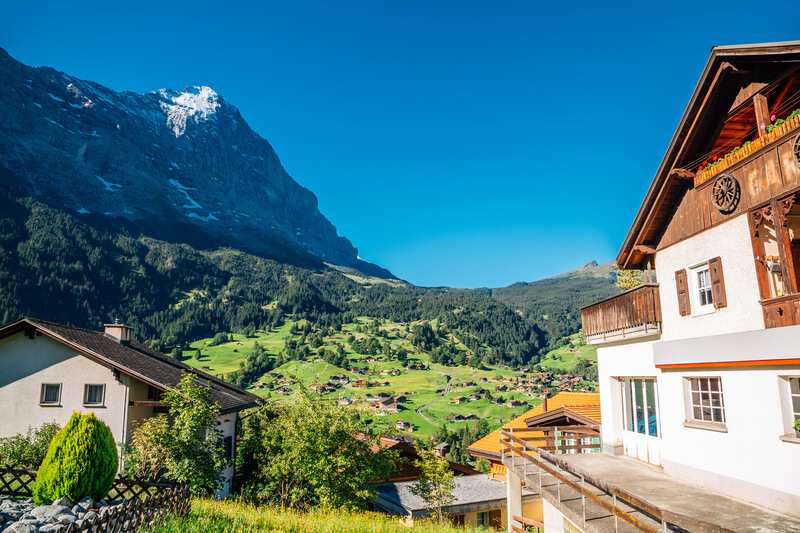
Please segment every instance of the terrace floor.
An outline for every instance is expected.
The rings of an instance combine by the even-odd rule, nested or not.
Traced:
[[[557,456],[572,466],[576,467],[663,510],[682,515],[685,519],[681,527],[668,523],[668,529],[672,531],[732,531],[744,533],[800,532],[800,519],[772,511],[668,476],[661,470],[631,458],[612,456],[601,452]],[[580,494],[563,483],[559,485],[554,477],[544,474],[542,478],[542,496],[578,526],[582,526],[584,513]],[[585,532],[602,533],[614,532],[614,517],[599,505],[586,499],[586,517]],[[529,464],[523,469],[521,458],[515,458],[513,470],[527,481],[527,488],[537,491],[540,482],[536,467]],[[630,507],[618,500],[618,505],[643,523],[661,531],[662,523],[640,510]],[[611,502],[612,497],[600,489],[587,484],[585,486],[604,500]],[[632,527],[618,519],[618,532],[637,531]],[[563,470],[565,476],[580,484],[580,477]],[[503,461],[507,468],[512,466],[508,457]],[[716,526],[709,530],[708,525]]]

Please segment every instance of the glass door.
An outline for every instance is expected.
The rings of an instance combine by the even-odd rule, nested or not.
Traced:
[[[626,455],[657,465],[661,465],[660,448],[660,428],[657,383],[655,378],[624,378],[623,383],[623,388],[625,416],[625,422],[623,434],[623,442]]]

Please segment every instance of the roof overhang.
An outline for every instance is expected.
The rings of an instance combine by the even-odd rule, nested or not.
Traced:
[[[676,167],[694,140],[709,128],[715,128],[717,124],[703,123],[703,118],[725,91],[733,90],[730,80],[743,74],[737,66],[743,64],[800,62],[800,41],[714,47],[664,156],[618,254],[616,261],[619,269],[642,268],[648,255],[646,248],[656,243],[647,241],[660,229],[660,225],[666,221],[675,200],[686,185],[686,176],[681,174]]]

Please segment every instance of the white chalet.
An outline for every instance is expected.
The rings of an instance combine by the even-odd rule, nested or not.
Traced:
[[[509,469],[509,510],[518,509],[519,482],[542,488],[544,531],[650,531],[800,531],[800,435],[792,427],[800,417],[800,201],[800,104],[800,41],[755,45],[715,47],[617,258],[618,269],[642,269],[644,284],[582,309],[583,329],[589,343],[597,345],[602,417],[602,453],[554,455],[528,448],[528,458],[505,454],[503,462]],[[540,460],[544,473],[534,476]],[[509,526],[522,527],[511,519]]]
[[[51,421],[65,425],[74,411],[92,412],[109,427],[116,442],[128,443],[137,424],[158,413],[167,411],[169,407],[161,402],[161,394],[178,383],[185,373],[193,374],[196,384],[211,389],[211,399],[220,405],[219,427],[231,460],[235,455],[235,431],[238,411],[254,406],[259,401],[258,397],[156,351],[131,339],[131,328],[119,323],[105,325],[105,332],[92,331],[30,318],[23,318],[0,327],[0,406],[0,437],[8,437]],[[230,467],[223,472],[225,482],[221,495],[229,491],[234,468]]]

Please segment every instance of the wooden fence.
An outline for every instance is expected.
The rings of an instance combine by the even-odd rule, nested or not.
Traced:
[[[131,533],[170,514],[181,516],[187,515],[190,509],[191,492],[188,485],[147,482],[116,477],[106,497],[107,500],[126,499],[122,504],[102,508],[98,513],[64,526],[60,533],[76,533],[90,531],[94,533],[108,532]],[[33,496],[33,486],[37,473],[36,471],[5,467],[0,469],[0,495],[28,498]]]

